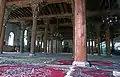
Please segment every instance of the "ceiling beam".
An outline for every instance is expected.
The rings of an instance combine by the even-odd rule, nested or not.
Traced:
[[[65,13],[67,14],[62,14],[50,15],[43,15],[38,17],[38,20],[45,18],[50,18],[55,17],[60,18],[71,17],[72,14],[70,13]],[[24,17],[20,18],[10,19],[9,22],[11,22],[15,20],[32,20],[32,17]]]
[[[65,26],[70,27],[72,27],[72,23],[60,23],[59,26],[60,27],[64,26],[65,28]],[[44,28],[47,26],[45,25],[36,25],[43,28]],[[49,24],[49,26],[56,26],[58,24]]]
[[[7,6],[11,6],[15,4],[16,6],[23,7],[30,7],[32,5],[30,4],[34,2],[31,2],[35,0],[33,0],[29,1],[31,0],[25,0],[19,1],[15,0],[17,1],[7,2]],[[47,4],[59,3],[66,2],[64,3],[69,3],[70,5],[71,1],[72,0],[46,0],[47,2]],[[37,0],[37,3],[41,3],[41,0]]]

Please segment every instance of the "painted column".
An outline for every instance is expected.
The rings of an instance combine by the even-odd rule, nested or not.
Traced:
[[[24,51],[24,34],[25,28],[24,30],[25,22],[23,21],[19,22],[21,23],[21,29],[20,42],[20,52],[23,53]]]
[[[85,13],[86,15],[85,8],[85,0],[75,0],[75,55],[73,56],[75,56],[74,60],[73,65],[84,66],[86,66],[87,55],[86,52],[86,17]]]
[[[106,52],[107,56],[111,56],[110,45],[110,31],[109,27],[107,27],[106,32]]]
[[[37,15],[38,9],[37,11],[38,7],[38,4],[32,4],[33,17],[33,23],[32,30],[31,39],[31,43],[30,56],[34,56],[35,55],[35,51],[36,41],[36,34],[37,30],[36,32],[37,20]]]

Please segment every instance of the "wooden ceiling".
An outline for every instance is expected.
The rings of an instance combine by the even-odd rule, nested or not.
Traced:
[[[44,19],[49,19],[50,23],[50,25],[57,25],[57,21],[58,19],[59,26],[59,30],[61,34],[63,34],[64,37],[68,38],[72,38],[72,33],[73,35],[72,31],[73,27],[71,17],[72,19],[72,4],[73,0],[7,0],[7,7],[13,6],[13,5],[17,7],[17,9],[16,9],[11,12],[9,21],[12,22],[17,22],[22,20],[29,21],[30,21],[31,25],[30,23],[28,26],[32,26],[32,12],[31,4],[35,2],[36,1],[40,4],[39,7],[38,24],[38,30],[46,28],[45,27]],[[104,2],[103,4],[102,1],[104,0],[86,0],[86,4],[87,14],[86,12],[87,18],[87,23],[94,24],[94,25],[98,24],[98,25],[102,23],[101,20],[101,16],[106,15],[109,13],[110,14],[119,14],[120,12],[120,10],[117,9],[107,10],[106,7],[103,7]],[[113,0],[115,1],[117,0]]]

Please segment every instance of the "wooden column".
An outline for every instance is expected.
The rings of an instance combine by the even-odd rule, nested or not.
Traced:
[[[21,23],[21,29],[20,42],[20,52],[23,53],[24,51],[24,34],[25,28],[24,30],[25,22],[23,21],[19,22]]]
[[[3,25],[4,17],[5,12],[6,0],[0,0],[0,43],[1,41],[0,46],[0,53],[2,53],[4,41],[4,30],[5,30]]]
[[[37,51],[40,52],[40,36],[38,36],[37,39]]]
[[[45,28],[44,41],[44,52],[47,53],[47,42],[48,32],[48,28]]]
[[[27,35],[28,39],[27,40],[27,47],[29,53],[30,51],[30,42],[31,36],[30,35],[30,31],[28,29]]]
[[[40,48],[40,52],[43,52],[42,48],[43,42],[44,35],[42,33],[41,37],[41,41]]]
[[[72,9],[72,17],[71,15],[72,19],[71,17],[73,28],[73,59],[75,56],[74,57],[75,53],[75,1],[73,0],[72,1],[71,5]]]
[[[113,54],[115,50],[114,47],[114,39],[113,41],[114,36],[113,32],[114,32],[112,28],[111,31],[111,41],[112,45],[111,54]]]
[[[86,52],[86,17],[85,13],[86,15],[85,8],[85,0],[75,0],[75,58],[73,64],[73,65],[78,63],[78,65],[83,63],[83,66],[85,66],[84,62],[86,62],[86,55],[87,57]]]
[[[110,45],[110,31],[109,27],[107,27],[106,32],[106,52],[107,56],[111,56]]]
[[[98,48],[97,46],[98,55],[101,56],[100,44],[100,35],[98,31],[97,34],[97,40]]]
[[[3,26],[4,16],[5,12],[6,0],[0,0],[0,34],[1,36]]]
[[[58,39],[56,37],[56,53],[58,53]]]
[[[5,35],[5,31],[6,27],[4,25],[2,28],[2,31],[0,39],[0,53],[3,53],[3,49],[5,41],[4,42]]]
[[[32,4],[33,17],[33,24],[32,29],[31,42],[31,47],[30,52],[31,52],[30,56],[34,55],[35,53],[36,40],[36,32],[37,20],[37,15],[38,9],[37,11],[38,7],[38,4]]]
[[[52,25],[51,30],[51,53],[53,53],[53,29],[54,27]]]
[[[48,46],[48,51],[46,52],[50,53],[50,49],[49,51],[50,47],[50,40],[49,38],[47,42]]]

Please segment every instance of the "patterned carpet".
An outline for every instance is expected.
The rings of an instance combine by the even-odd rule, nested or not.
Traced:
[[[29,58],[23,57],[13,57],[15,56],[9,57],[10,56],[6,57],[0,57],[0,77],[64,77],[69,71],[71,66],[75,70],[71,70],[73,71],[69,74],[73,77],[115,77],[112,74],[113,70],[115,70],[120,71],[119,63],[114,63],[110,61],[102,61],[94,60],[90,60],[90,62],[92,66],[90,67],[85,68],[81,67],[75,66],[74,67],[72,66],[73,60],[57,60],[49,58],[31,58],[27,57]]]

